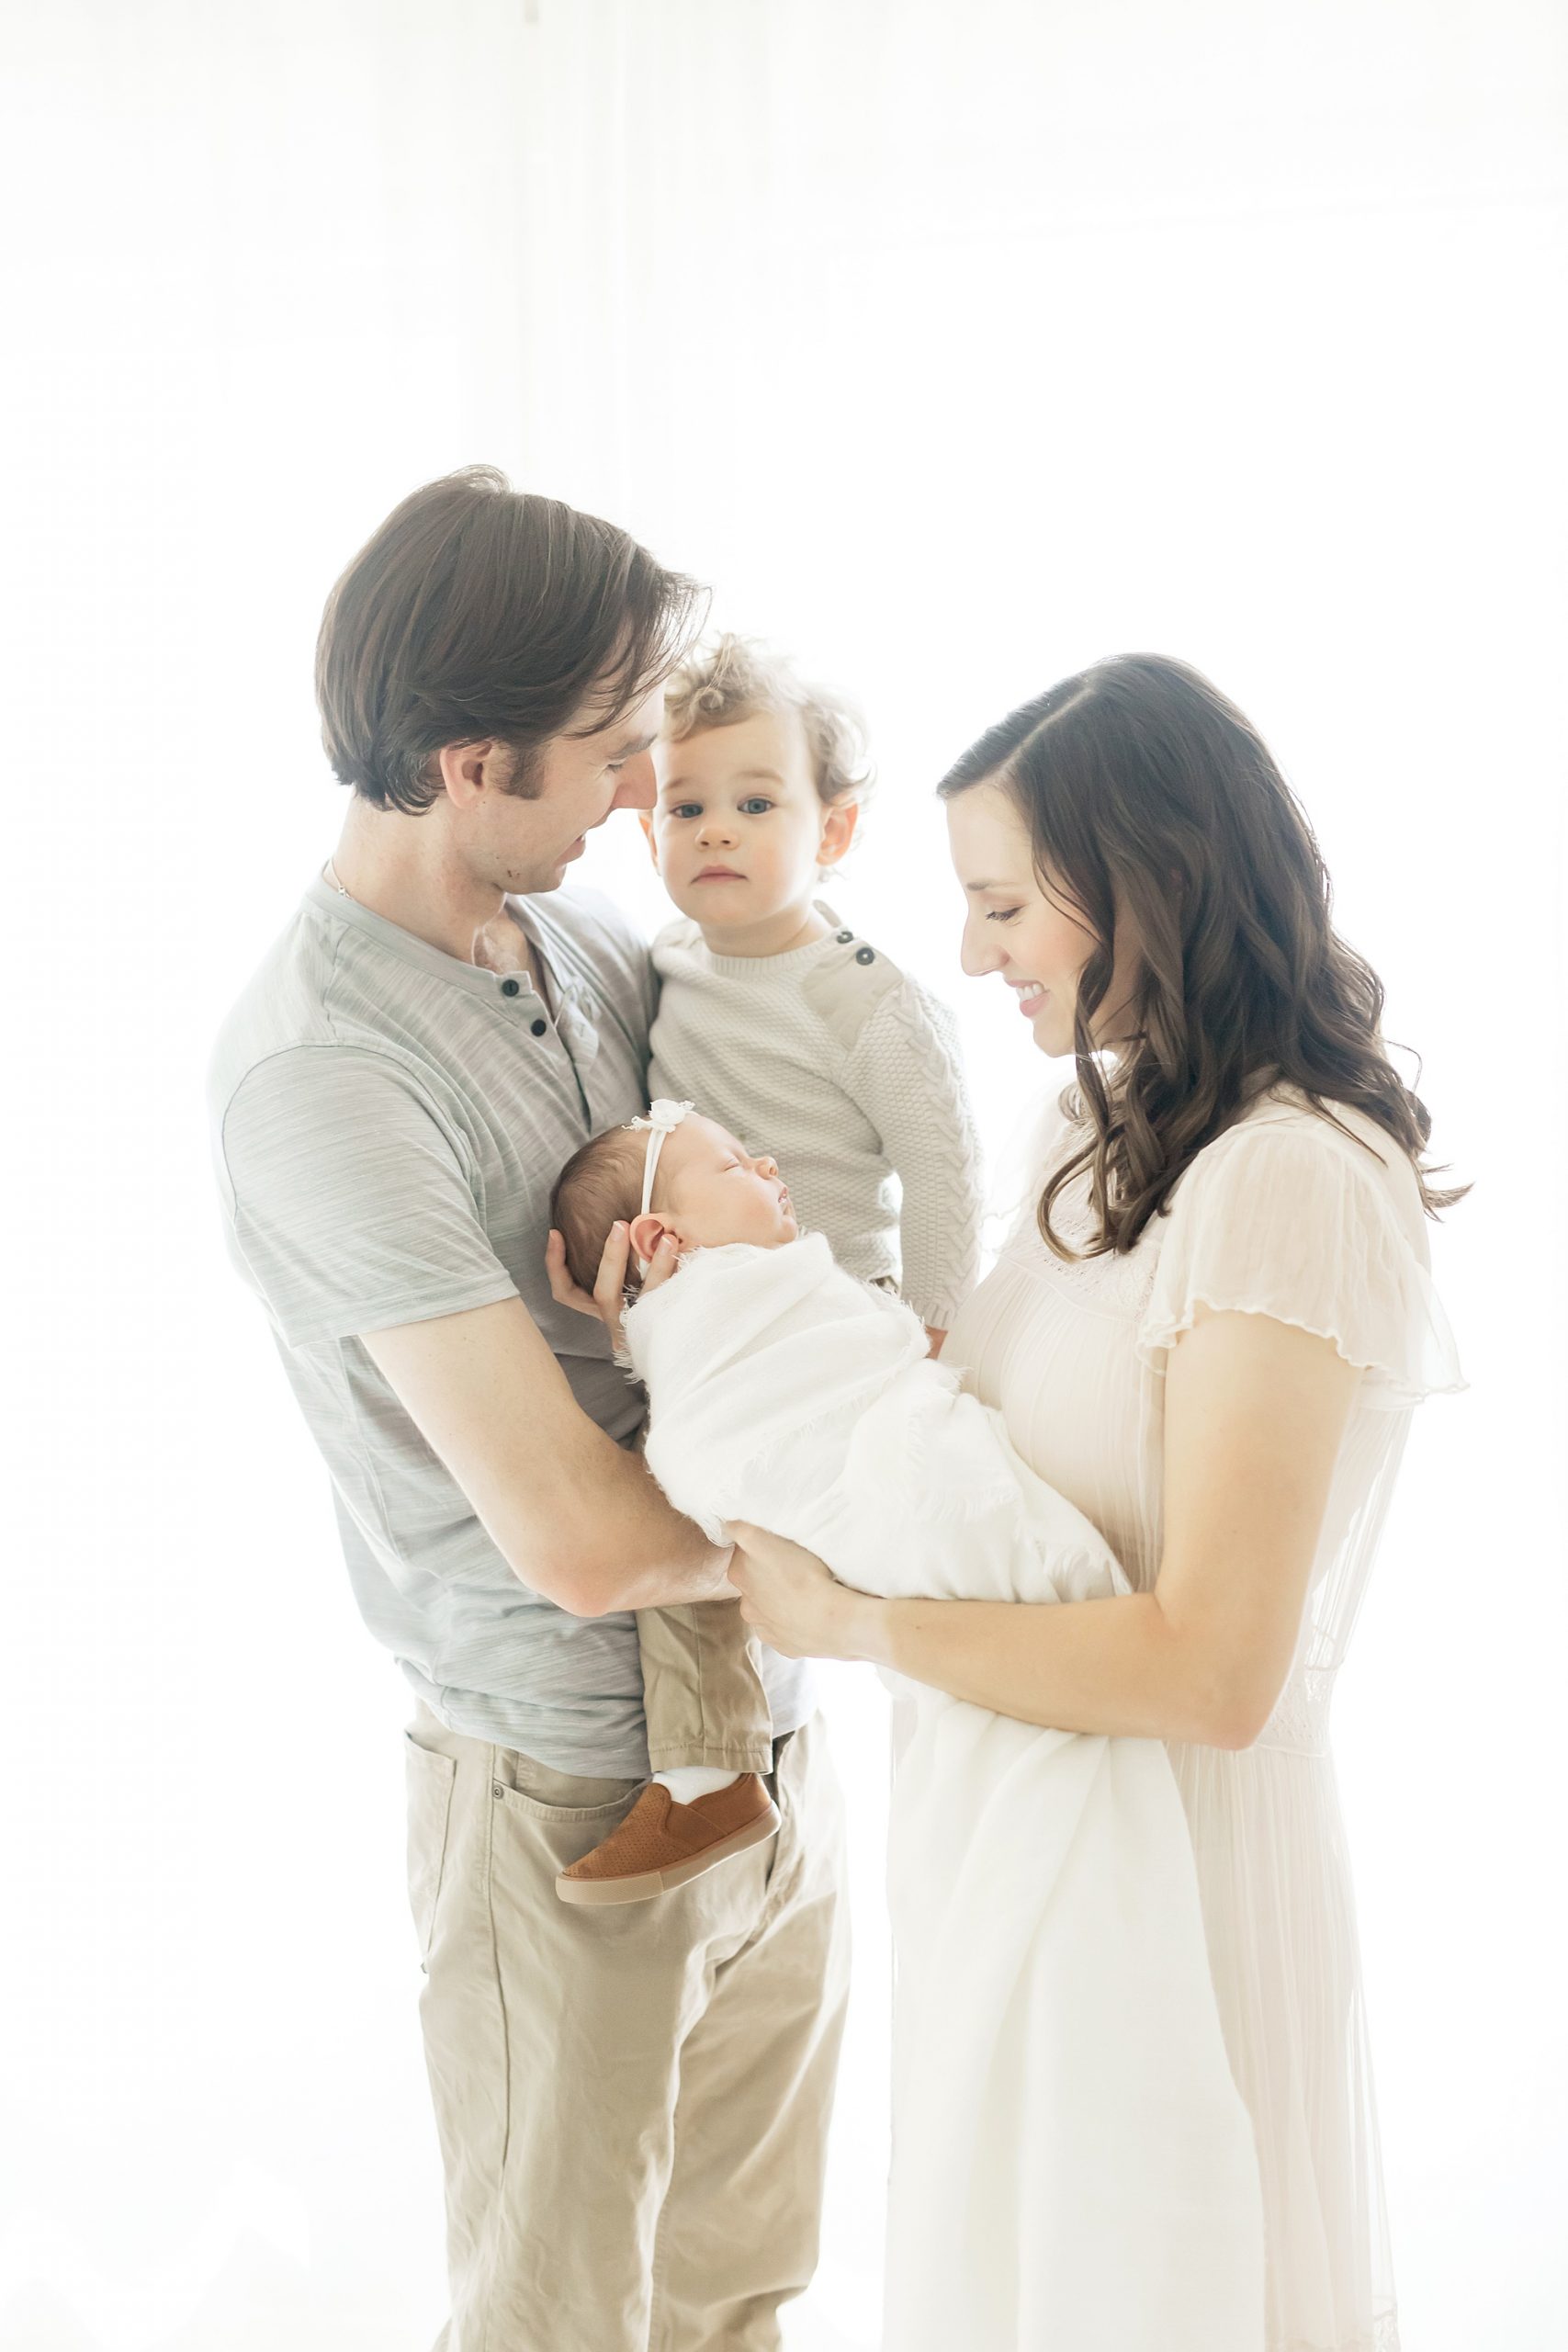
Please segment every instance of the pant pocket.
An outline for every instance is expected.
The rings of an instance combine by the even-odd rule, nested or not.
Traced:
[[[430,1951],[446,1856],[457,1759],[423,1747],[410,1733],[405,1733],[408,1887],[420,1961],[423,1968]]]

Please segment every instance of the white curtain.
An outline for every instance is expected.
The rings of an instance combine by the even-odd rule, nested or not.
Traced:
[[[320,1466],[217,1238],[198,1089],[208,1038],[336,830],[310,699],[310,643],[325,587],[379,516],[415,482],[474,458],[617,519],[716,587],[717,617],[772,637],[866,704],[884,777],[844,909],[958,1005],[993,1141],[1046,1073],[988,991],[962,982],[933,780],[1008,706],[1096,653],[1150,646],[1197,661],[1258,719],[1318,823],[1346,931],[1388,981],[1390,1034],[1420,1046],[1439,1148],[1476,1189],[1435,1241],[1473,1392],[1425,1411],[1342,1698],[1337,1743],[1356,1855],[1402,2297],[1415,2352],[1549,2344],[1565,2334],[1560,1919],[1564,1244],[1562,594],[1565,32],[1551,0],[152,0],[8,10],[8,576],[0,639],[11,659],[5,918],[11,1109],[5,1161],[9,1361],[0,2339],[39,2352],[419,2352],[442,2315],[438,2176],[413,2014],[417,1976],[400,1884],[400,1685],[351,1612]],[[793,2352],[857,2352],[874,2344],[885,1994],[877,1843],[883,1724],[858,1675],[828,1677],[837,1747],[855,1792],[862,1967],[819,2283],[791,2321]],[[601,835],[586,874],[655,923],[661,906],[629,820]]]

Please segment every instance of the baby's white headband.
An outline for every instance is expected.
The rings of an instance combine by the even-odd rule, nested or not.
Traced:
[[[640,1214],[646,1216],[649,1211],[657,1165],[666,1139],[696,1106],[691,1102],[659,1098],[651,1103],[649,1113],[626,1123],[629,1131],[648,1131]],[[639,1271],[646,1273],[649,1262],[638,1256]]]

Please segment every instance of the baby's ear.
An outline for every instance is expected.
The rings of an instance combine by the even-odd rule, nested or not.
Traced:
[[[652,823],[652,812],[646,810],[638,810],[638,820],[649,845],[653,865],[657,870],[659,865],[658,844]]]
[[[669,1228],[661,1218],[650,1212],[639,1216],[631,1220],[628,1230],[631,1249],[636,1258],[641,1262],[650,1262],[660,1241]]]

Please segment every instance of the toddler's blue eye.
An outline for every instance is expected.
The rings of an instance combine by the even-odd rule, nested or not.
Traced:
[[[740,813],[750,815],[765,813],[774,805],[763,796],[751,796],[740,804]]]
[[[688,802],[674,805],[669,813],[677,819],[693,819],[700,817],[702,813],[701,804]]]

